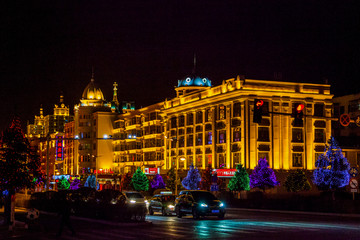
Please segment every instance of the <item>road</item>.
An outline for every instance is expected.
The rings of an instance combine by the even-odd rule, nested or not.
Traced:
[[[195,221],[191,216],[187,216],[180,219],[174,216],[159,216],[161,215],[148,216],[147,220],[152,222],[152,224],[144,224],[140,226],[136,224],[107,224],[102,221],[86,221],[78,219],[73,219],[73,225],[77,232],[76,237],[72,237],[69,232],[65,231],[60,239],[84,239],[88,240],[97,239],[105,240],[106,239],[290,239],[292,240],[303,239],[309,240],[314,239],[318,240],[323,239],[329,240],[336,239],[360,239],[360,216],[349,217],[334,215],[300,214],[289,212],[255,211],[233,209],[235,210],[229,210],[224,220],[220,220],[215,217],[209,217]],[[41,223],[45,229],[28,230],[27,232],[21,232],[11,235],[11,239],[54,239],[56,231],[59,225],[59,219],[54,216],[46,216],[42,215]]]

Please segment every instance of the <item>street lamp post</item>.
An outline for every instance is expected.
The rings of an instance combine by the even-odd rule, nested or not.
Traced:
[[[175,195],[179,194],[178,193],[178,187],[177,189],[178,183],[178,173],[179,163],[179,159],[182,161],[186,160],[185,159],[185,157],[179,157],[181,158],[177,158],[176,170],[175,183]]]

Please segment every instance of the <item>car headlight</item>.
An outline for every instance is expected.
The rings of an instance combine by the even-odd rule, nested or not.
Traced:
[[[130,203],[136,203],[136,200],[130,200]]]
[[[167,207],[171,209],[175,208],[174,207],[174,205],[168,205]]]
[[[204,203],[201,203],[200,206],[203,207],[208,207],[208,205]]]
[[[224,207],[224,205],[225,204],[221,203],[220,202],[219,207]]]

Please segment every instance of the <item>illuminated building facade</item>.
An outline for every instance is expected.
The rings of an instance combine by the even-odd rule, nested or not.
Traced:
[[[266,157],[271,167],[275,169],[303,169],[314,170],[315,162],[319,154],[323,153],[326,140],[331,136],[331,121],[332,97],[329,85],[245,79],[239,77],[222,81],[222,85],[212,87],[209,79],[196,76],[189,76],[179,81],[176,89],[177,97],[148,107],[121,114],[114,124],[114,165],[116,170],[121,173],[132,171],[137,167],[160,167],[165,170],[175,167],[187,169],[191,163],[201,169],[205,169],[210,164],[212,168],[233,169],[238,164],[243,164],[246,168],[251,169],[255,167],[259,158]],[[253,122],[254,100],[259,99],[263,100],[262,113],[262,119],[259,124]],[[295,108],[299,104],[304,105],[303,116],[301,125],[294,124]],[[179,162],[179,158],[187,160]]]
[[[40,111],[40,115],[38,116],[35,115],[34,120],[34,124],[27,124],[27,136],[30,137],[38,137],[36,138],[44,137],[45,135],[45,121],[43,113],[43,109],[41,106]]]
[[[74,166],[68,170],[70,170],[69,174],[79,174],[96,173],[96,169],[110,169],[113,165],[112,156],[113,158],[112,141],[108,139],[113,130],[113,122],[117,115],[118,104],[117,97],[117,84],[114,82],[114,95],[112,103],[106,101],[100,88],[95,83],[93,74],[91,80],[84,90],[79,104],[74,106],[74,120],[73,129],[67,128],[68,135],[72,130],[72,135],[74,136],[73,145],[68,145],[72,150],[66,148],[66,152],[73,151],[67,160],[69,165]]]

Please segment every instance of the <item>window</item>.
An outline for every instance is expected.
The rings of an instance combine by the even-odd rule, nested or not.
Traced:
[[[269,136],[269,128],[267,127],[258,127],[258,141],[268,142],[270,141]]]
[[[219,131],[219,142],[217,143],[226,143],[226,131]]]
[[[191,156],[187,156],[187,167],[188,169],[190,165],[193,164],[193,157]]]
[[[202,145],[202,138],[203,136],[201,132],[200,134],[196,134],[196,146],[198,146]]]
[[[179,127],[183,127],[184,125],[185,119],[183,115],[179,117]]]
[[[241,160],[241,154],[239,153],[233,153],[233,166],[231,167],[236,168],[237,165],[240,164]]]
[[[190,112],[187,116],[187,125],[193,125],[193,114],[191,113]]]
[[[233,104],[233,117],[240,117],[241,115],[241,103],[239,102],[237,102]]]
[[[184,138],[182,135],[179,139],[179,145],[180,149],[182,147],[184,147],[184,141],[185,143]]]
[[[206,143],[207,145],[211,145],[212,143],[212,132],[208,132],[207,134],[207,138]]]
[[[293,163],[293,167],[302,167],[303,165],[302,161],[304,160],[302,158],[303,154],[301,153],[293,153],[292,156]]]
[[[320,103],[316,104],[314,104],[314,116],[316,116],[320,117],[324,116],[324,104]]]
[[[292,131],[292,142],[302,143],[303,141],[303,133],[301,128],[293,128]]]
[[[190,147],[188,146],[193,146],[193,135],[188,135],[187,142],[187,146]]]
[[[203,117],[203,115],[202,111],[198,111],[196,114],[196,123],[198,124],[203,122],[203,118],[202,120]]]
[[[225,168],[225,154],[218,154],[218,168]]]
[[[258,159],[264,159],[265,158],[268,162],[269,160],[269,152],[259,152],[258,155]]]
[[[171,128],[176,128],[177,127],[176,120],[177,120],[176,117],[172,117],[171,120]]]
[[[203,167],[202,160],[202,156],[201,155],[197,155],[196,158],[196,167],[198,168],[202,168]]]
[[[315,137],[314,142],[321,143],[325,143],[325,133],[324,129],[315,129]]]
[[[234,129],[233,130],[233,142],[237,142],[241,141],[241,132],[240,128],[236,128]]]

